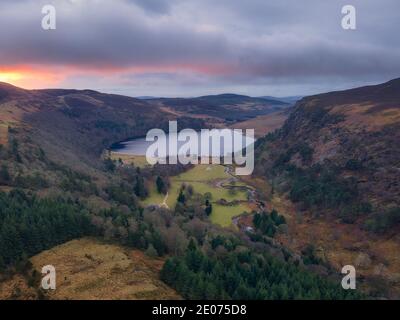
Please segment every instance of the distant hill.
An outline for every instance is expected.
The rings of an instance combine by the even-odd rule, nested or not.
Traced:
[[[92,172],[94,168],[103,166],[100,156],[103,150],[116,142],[134,137],[144,136],[149,129],[158,128],[168,130],[168,120],[179,119],[178,124],[180,128],[191,128],[196,129],[226,126],[231,123],[256,117],[289,107],[288,104],[271,100],[270,101],[238,95],[228,94],[187,99],[157,99],[143,100],[120,95],[106,94],[91,90],[56,89],[38,90],[26,90],[4,83],[0,83],[0,145],[4,146],[3,150],[13,150],[18,155],[20,163],[11,175],[26,175],[36,170],[40,171],[51,170],[48,163],[52,163],[83,172]],[[10,156],[4,151],[4,157]]]
[[[150,96],[139,96],[135,98],[143,100],[145,100],[158,99],[158,97]]]
[[[262,103],[265,101],[269,102],[272,105],[285,105],[287,104],[283,102],[275,99],[264,99],[264,97],[261,101],[259,98],[256,98],[244,95],[240,95],[228,93],[225,94],[213,95],[202,96],[196,99],[199,99],[210,102],[212,104],[233,104],[250,102],[252,103],[257,102]]]
[[[88,181],[108,181],[104,168],[102,153],[114,143],[131,138],[145,136],[150,129],[157,128],[168,130],[168,121],[177,119],[176,115],[162,110],[157,104],[125,96],[106,94],[90,90],[66,90],[62,89],[42,90],[25,90],[6,84],[0,84],[0,166],[6,174],[0,175],[0,190],[7,190],[15,185],[39,189],[49,187],[47,192],[66,185],[68,180],[81,181],[88,186]],[[209,127],[204,120],[181,115],[178,124],[180,129],[189,127],[196,129]],[[70,184],[68,188],[82,193],[83,189]]]
[[[231,122],[247,120],[257,116],[264,115],[290,107],[291,104],[281,101],[270,99],[255,98],[243,95],[229,94],[222,94],[218,95],[211,95],[194,98],[162,98],[157,100],[165,107],[181,114],[189,114],[207,117],[212,117],[221,120]]]
[[[115,142],[133,137],[145,135],[150,128],[167,128],[168,120],[176,119],[176,115],[163,111],[157,104],[143,100],[120,95],[106,94],[91,90],[48,89],[44,90],[26,90],[4,83],[0,83],[0,143],[7,143],[9,134],[16,135],[22,134],[27,135],[46,151],[46,150],[55,155],[61,162],[69,157],[78,155],[84,157],[91,155],[98,157],[102,150]],[[206,126],[203,120],[182,116],[180,118],[179,125],[183,127],[201,128]]]
[[[294,96],[280,97],[266,96],[262,96],[258,98],[269,100],[272,100],[279,101],[290,104],[294,104],[298,101],[302,99],[303,96]]]

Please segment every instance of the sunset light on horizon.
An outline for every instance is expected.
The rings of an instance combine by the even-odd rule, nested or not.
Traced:
[[[12,84],[17,83],[23,76],[22,74],[18,72],[0,71],[0,82],[6,82]]]
[[[302,3],[294,1],[291,6],[280,7],[278,0],[245,2],[222,0],[216,3],[210,0],[199,1],[161,0],[148,1],[136,0],[96,0],[76,1],[54,0],[57,17],[57,27],[53,30],[43,30],[41,26],[42,8],[46,1],[21,0],[0,2],[0,41],[8,45],[0,47],[0,81],[30,89],[54,88],[58,87],[95,90],[132,96],[169,96],[184,97],[228,92],[256,96],[270,95],[283,96],[311,94],[357,86],[365,83],[367,77],[371,83],[390,80],[398,75],[394,71],[399,64],[398,54],[400,46],[398,38],[388,37],[398,19],[397,14],[389,7],[379,6],[380,16],[370,16],[377,8],[375,3],[365,2],[359,4],[359,10],[363,12],[363,27],[351,33],[341,29],[341,6],[335,1],[330,2],[311,0],[313,10],[305,9]],[[384,16],[384,25],[379,19]],[[381,58],[377,64],[376,56]]]
[[[26,89],[38,89],[51,88],[57,86],[60,82],[61,77],[56,74],[49,71],[41,70],[37,70],[26,67],[21,68],[11,69],[4,69],[0,68],[0,82],[3,82]]]

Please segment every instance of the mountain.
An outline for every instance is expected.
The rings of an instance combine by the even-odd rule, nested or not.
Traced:
[[[93,164],[98,160],[101,152],[111,144],[131,137],[144,136],[150,128],[167,128],[168,120],[176,119],[175,115],[165,112],[156,104],[142,100],[124,96],[102,93],[90,90],[67,90],[61,89],[39,90],[26,90],[2,83],[0,87],[0,141],[5,145],[13,139],[23,141],[27,139],[32,140],[31,144],[41,148],[58,163],[77,164],[83,162]],[[180,118],[179,125],[186,127],[200,128],[205,126],[204,121],[183,116]]]
[[[277,269],[292,270],[288,276],[277,278],[273,276],[263,282],[279,286],[284,279],[283,288],[295,289],[299,297],[308,289],[311,297],[343,297],[350,292],[332,291],[315,277],[315,272],[328,280],[346,264],[357,266],[357,286],[370,286],[369,293],[375,297],[398,297],[400,290],[400,264],[397,257],[400,247],[399,158],[400,119],[399,104],[400,80],[394,80],[384,84],[306,97],[292,106],[250,97],[228,94],[187,99],[165,99],[143,100],[89,90],[27,90],[0,83],[0,192],[1,209],[9,214],[0,216],[0,283],[21,268],[27,272],[28,283],[34,283],[33,270],[25,269],[26,259],[52,247],[83,236],[92,236],[142,250],[152,257],[171,255],[163,268],[162,279],[185,297],[203,297],[203,285],[188,293],[184,284],[195,279],[215,283],[204,270],[191,274],[175,266],[207,259],[209,252],[212,266],[225,256],[229,269],[259,267],[260,260]],[[251,227],[254,232],[222,228],[212,223],[205,210],[205,196],[197,195],[196,186],[181,188],[183,203],[173,207],[144,206],[144,202],[156,194],[159,183],[170,184],[175,176],[191,168],[179,166],[134,167],[108,157],[106,150],[113,142],[145,135],[150,128],[166,129],[168,121],[178,119],[180,127],[205,128],[217,125],[260,126],[270,132],[256,142],[256,163],[254,175],[241,180],[254,189],[254,212],[238,217],[241,225]],[[242,246],[247,249],[248,264],[238,263],[243,256]],[[256,227],[256,217],[265,221],[263,229]],[[227,280],[226,285],[233,297],[238,295]],[[242,274],[239,269],[230,278],[237,279]],[[90,265],[96,257],[84,256]],[[224,279],[225,273],[218,271],[218,279]],[[265,289],[265,296],[274,291]],[[274,225],[278,217],[282,224]],[[332,288],[341,282],[334,280]]]
[[[280,181],[279,187],[288,191],[289,197],[304,208],[318,210],[322,208],[325,215],[333,214],[348,223],[358,223],[371,230],[381,232],[397,228],[400,222],[400,169],[399,164],[400,150],[397,146],[400,140],[400,78],[387,83],[305,97],[296,103],[288,118],[281,129],[258,141],[257,155],[258,173]]]
[[[193,98],[173,98],[139,99],[119,95],[105,94],[91,90],[50,89],[44,90],[26,90],[4,83],[0,83],[0,143],[7,144],[11,141],[19,141],[32,140],[31,144],[21,143],[20,148],[22,153],[29,154],[25,148],[34,146],[41,149],[56,163],[63,163],[69,166],[82,167],[86,162],[92,166],[98,162],[100,153],[113,143],[126,139],[145,135],[149,129],[158,127],[166,129],[168,120],[180,119],[178,123],[181,128],[190,127],[196,129],[223,126],[229,123],[253,118],[262,115],[288,108],[289,104],[271,99],[267,100],[242,95],[226,94]]]
[[[131,136],[142,135],[159,120],[162,113],[157,107],[137,99],[114,95],[108,95],[88,90],[24,90],[1,83],[0,88],[1,99],[0,104],[0,117],[1,125],[0,138],[2,142],[18,141],[26,147],[39,146],[58,163],[69,162],[78,163],[83,160],[91,162],[110,143],[120,139],[125,139]],[[31,143],[21,143],[29,139]]]
[[[260,99],[244,95],[240,95],[228,93],[224,93],[226,94],[212,95],[204,96],[197,98],[207,101],[212,104],[223,104],[225,105],[242,103],[251,102],[255,103],[256,102],[261,103],[265,102],[261,100],[264,100],[268,102],[272,105],[285,105],[287,104],[283,102],[275,99],[264,99],[260,100]]]
[[[197,183],[190,179],[173,181],[173,177],[195,168],[190,165],[156,165],[151,167],[127,164],[120,159],[113,159],[105,149],[113,143],[130,137],[143,136],[151,128],[166,128],[168,120],[179,118],[180,127],[205,128],[211,124],[205,118],[217,118],[205,110],[205,115],[179,112],[166,108],[163,104],[88,90],[26,90],[1,84],[0,119],[1,134],[0,161],[0,298],[22,299],[39,297],[49,299],[58,297],[40,289],[40,265],[51,254],[52,264],[63,270],[61,282],[56,284],[62,298],[154,298],[162,296],[178,297],[173,288],[184,298],[196,299],[257,298],[270,299],[293,287],[293,298],[351,298],[360,296],[351,292],[344,292],[330,279],[322,279],[310,269],[303,268],[301,256],[290,254],[276,242],[253,238],[236,228],[223,228],[210,219],[212,183],[220,181],[219,173],[202,167],[204,174],[211,183]],[[160,205],[150,198],[160,196],[166,202],[169,194],[177,204],[171,207]],[[256,272],[262,284],[262,291],[253,286],[249,269]],[[217,164],[218,170],[232,182],[231,173]],[[225,111],[229,110],[228,97],[224,102]],[[273,272],[265,276],[265,268],[270,268]],[[240,194],[246,199],[246,192],[240,188]],[[233,270],[227,279],[225,269]],[[199,268],[192,268],[200,261],[204,261]],[[194,284],[190,290],[186,290],[188,282]],[[89,290],[75,290],[83,285]],[[159,185],[168,190],[165,196]],[[239,280],[233,287],[231,278]],[[200,184],[208,191],[197,189]],[[67,260],[69,269],[62,268]],[[81,241],[69,241],[91,236]],[[115,243],[124,246],[110,248]],[[214,186],[219,192],[224,187]],[[280,271],[284,276],[275,277]],[[225,209],[232,210],[230,203]],[[220,260],[226,262],[221,268]],[[112,290],[116,286],[122,290]],[[247,263],[241,262],[244,256]]]
[[[260,96],[262,97],[257,97],[259,98],[267,100],[272,100],[279,101],[290,104],[294,104],[302,98],[304,96],[291,96],[283,97],[265,96]]]
[[[280,237],[280,241],[288,248],[310,257],[309,263],[319,262],[331,266],[340,272],[344,265],[353,265],[357,271],[357,285],[361,282],[365,290],[378,297],[398,298],[400,290],[400,264],[397,257],[400,249],[400,149],[400,78],[386,83],[341,91],[332,92],[306,97],[297,102],[291,110],[288,118],[281,128],[256,141],[256,164],[252,179],[265,178],[269,185],[266,191],[266,206],[286,214],[289,233]]]
[[[163,98],[155,100],[169,110],[181,114],[203,116],[213,118],[214,121],[225,122],[226,121],[230,122],[241,121],[256,117],[257,116],[264,115],[290,107],[290,104],[278,100],[255,98],[243,95],[229,94],[221,94],[219,95],[211,95],[194,98]]]
[[[290,112],[290,108],[270,113],[266,115],[257,116],[257,117],[244,121],[237,122],[233,123],[230,127],[236,129],[240,129],[244,130],[249,129],[255,129],[255,138],[262,138],[267,134],[276,130],[277,129],[281,128],[283,124],[289,116]]]
[[[158,99],[158,97],[150,96],[139,96],[135,98],[143,100],[145,100]]]

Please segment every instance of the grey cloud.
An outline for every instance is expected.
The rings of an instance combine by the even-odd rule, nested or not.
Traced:
[[[400,7],[398,0],[367,1],[353,0],[358,12],[358,30],[345,32],[340,25],[340,7],[349,2],[341,0],[300,2],[296,0],[222,0],[218,1],[206,0],[199,1],[191,0],[133,0],[103,1],[101,6],[92,0],[79,1],[55,0],[58,16],[57,31],[46,32],[40,28],[41,6],[44,2],[22,0],[17,3],[9,1],[0,3],[0,65],[16,65],[31,64],[49,66],[75,66],[81,68],[103,69],[110,68],[139,68],[138,72],[148,72],[149,76],[133,76],[132,83],[138,84],[138,80],[165,85],[168,81],[179,86],[196,83],[206,88],[207,84],[224,88],[231,86],[269,86],[275,82],[292,84],[295,80],[301,83],[319,84],[324,78],[327,84],[343,81],[357,83],[362,79],[386,80],[400,75],[400,38],[396,34],[399,27],[398,14]],[[121,83],[127,80],[120,78]]]
[[[171,6],[172,1],[164,0],[128,0],[128,1],[133,3],[150,12],[160,14],[166,14],[170,12]]]

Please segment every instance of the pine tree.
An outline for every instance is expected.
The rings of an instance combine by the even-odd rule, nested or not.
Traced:
[[[211,215],[212,211],[212,204],[210,203],[206,206],[205,211],[206,215],[209,216]]]
[[[167,188],[166,184],[163,179],[162,177],[158,176],[157,175],[156,184],[158,193],[165,194],[167,193]]]
[[[0,172],[0,183],[5,184],[9,183],[11,179],[7,166],[3,164],[1,167]]]
[[[184,204],[186,200],[186,198],[183,192],[183,190],[181,190],[178,196],[177,201],[180,203]]]
[[[157,251],[152,244],[149,244],[149,245],[146,251],[145,250],[146,255],[148,255],[150,257],[154,258],[158,256],[158,252]]]
[[[134,188],[134,192],[139,198],[144,199],[148,196],[148,192],[145,186],[144,179],[143,177],[139,176],[136,177],[136,182]]]

